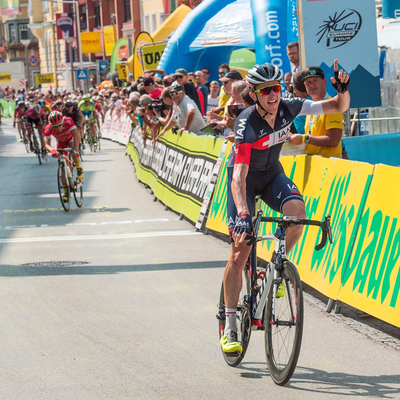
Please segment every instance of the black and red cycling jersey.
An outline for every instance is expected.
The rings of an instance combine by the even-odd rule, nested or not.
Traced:
[[[313,102],[309,100],[297,98],[291,99],[281,99],[278,109],[274,127],[271,127],[262,117],[258,112],[255,105],[246,109],[236,118],[234,130],[235,134],[235,143],[232,149],[232,153],[228,163],[228,167],[232,167],[238,163],[246,163],[249,167],[249,171],[268,171],[273,169],[279,163],[279,155],[283,144],[289,133],[290,126],[294,118],[299,115],[310,114],[322,114],[322,107],[319,102]]]
[[[18,118],[16,117],[23,118],[25,116],[28,110],[28,107],[26,107],[23,109],[22,109],[19,107],[18,106],[15,110],[14,114],[14,118]]]
[[[33,107],[32,107],[28,109],[25,115],[26,118],[29,119],[34,120],[38,120],[41,118],[43,118],[47,116],[46,112],[44,108],[43,107],[39,116],[36,112],[35,112]]]
[[[63,105],[62,110],[62,114],[65,116],[71,117],[71,116],[80,112],[80,110],[77,104],[74,102],[71,110],[68,112],[66,107],[65,104]]]

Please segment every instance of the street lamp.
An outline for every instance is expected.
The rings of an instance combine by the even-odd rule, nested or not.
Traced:
[[[26,80],[24,89],[26,89],[26,83],[29,82],[29,75],[28,56],[28,45],[30,44],[31,40],[29,39],[21,39],[20,42],[24,45],[25,51],[25,64],[26,68],[25,69],[25,80]]]
[[[71,75],[71,79],[72,89],[75,89],[75,83],[73,67],[73,47],[72,45],[75,40],[75,38],[73,37],[67,37],[69,38],[64,38],[65,42],[69,44],[69,55],[70,61]]]

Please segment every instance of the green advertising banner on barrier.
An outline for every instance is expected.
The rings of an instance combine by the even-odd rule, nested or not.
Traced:
[[[1,116],[7,118],[13,118],[16,106],[15,100],[10,102],[6,100],[2,99],[1,98],[0,103],[2,107],[1,112]]]
[[[154,150],[148,137],[144,143],[140,129],[134,129],[127,147],[127,151],[131,156],[136,168],[136,175],[140,181],[150,186],[158,199],[175,211],[184,215],[193,222],[197,222],[205,194],[212,175],[213,168],[217,160],[224,141],[211,136],[201,136],[185,133],[181,136],[173,134],[170,130],[157,142]]]

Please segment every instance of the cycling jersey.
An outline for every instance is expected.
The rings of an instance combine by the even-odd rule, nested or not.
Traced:
[[[91,100],[89,103],[85,103],[85,101],[83,100],[81,100],[78,106],[84,116],[89,118],[89,120],[93,119],[93,114],[95,110],[95,107],[93,102]]]
[[[101,114],[102,112],[102,108],[101,104],[100,104],[97,102],[95,102],[95,110],[99,113]]]
[[[24,117],[28,109],[26,106],[23,110],[18,107],[15,109],[14,118],[18,117],[21,118],[23,118]]]
[[[33,120],[37,120],[46,116],[46,111],[42,108],[40,115],[37,115],[33,108],[33,107],[28,109],[25,115],[26,118]]]
[[[44,134],[44,138],[49,138],[53,135],[57,141],[57,149],[61,149],[67,147],[66,144],[71,143],[73,137],[72,132],[76,127],[72,119],[68,117],[63,117],[63,126],[61,132],[55,131],[55,130],[52,124],[48,124],[45,129]]]

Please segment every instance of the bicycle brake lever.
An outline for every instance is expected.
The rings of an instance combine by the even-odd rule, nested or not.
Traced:
[[[254,237],[250,239],[245,243],[249,246],[251,246],[256,242],[256,238]]]

